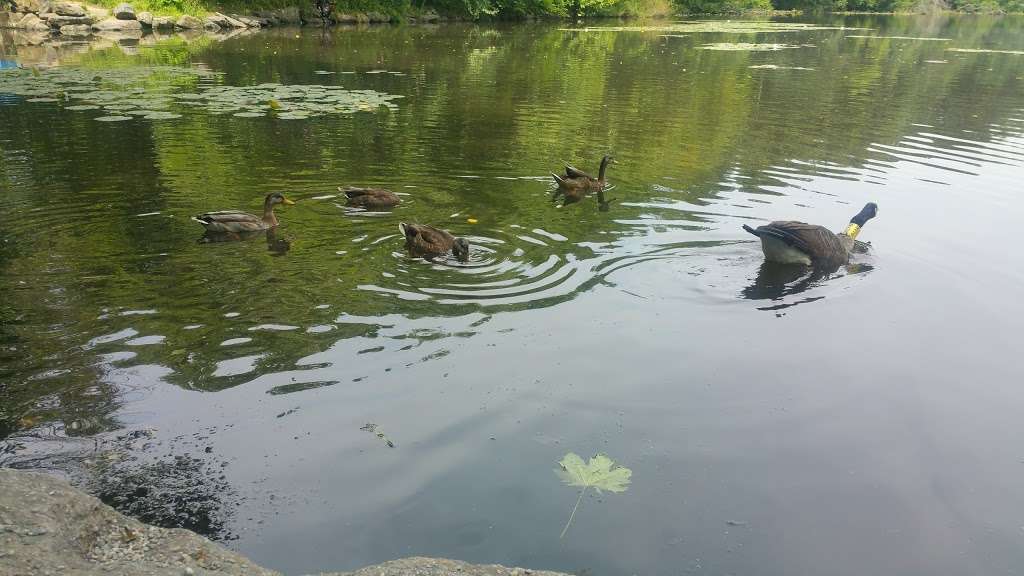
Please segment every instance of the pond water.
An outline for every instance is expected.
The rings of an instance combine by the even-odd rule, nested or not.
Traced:
[[[5,35],[0,59],[23,64],[0,75],[0,464],[63,473],[137,517],[205,532],[263,564],[290,573],[349,569],[406,555],[440,556],[591,574],[1012,574],[1024,564],[1024,339],[1024,263],[1011,238],[1024,218],[1024,18],[861,16],[778,24],[673,24],[576,30],[556,25],[402,27],[278,30],[223,40],[170,38],[150,46],[109,46],[60,55],[58,67],[35,66],[40,48]],[[832,274],[765,266],[759,245],[740,226],[794,218],[839,229],[869,200],[881,209],[860,235],[872,248]],[[194,213],[231,208],[259,211],[264,195],[277,190],[297,201],[280,209],[277,233],[235,242],[203,242]],[[623,493],[587,491],[564,538],[558,538],[579,495],[553,472],[566,453],[604,453],[633,472]],[[403,252],[400,221],[432,223],[470,239],[470,261],[414,259]],[[548,175],[566,161],[591,171],[606,152],[614,155],[608,194],[563,206]],[[383,214],[346,210],[337,186],[384,186],[404,195],[401,206]]]

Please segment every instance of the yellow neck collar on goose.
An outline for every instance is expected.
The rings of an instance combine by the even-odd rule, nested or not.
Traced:
[[[860,230],[860,225],[851,222],[848,226],[844,232],[844,234],[854,239],[855,239],[858,234]]]

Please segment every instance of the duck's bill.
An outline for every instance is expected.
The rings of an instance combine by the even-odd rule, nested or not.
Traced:
[[[295,203],[294,201],[285,197],[283,199],[283,203],[287,205],[294,205]]]

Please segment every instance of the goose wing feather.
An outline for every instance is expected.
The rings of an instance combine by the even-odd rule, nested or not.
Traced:
[[[777,221],[757,228],[756,232],[758,236],[766,235],[778,239],[808,255],[814,260],[826,261],[847,256],[847,252],[835,233],[822,226],[795,221]]]

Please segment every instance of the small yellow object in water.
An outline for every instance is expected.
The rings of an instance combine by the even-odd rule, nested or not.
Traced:
[[[468,218],[467,221],[467,223],[472,224],[474,224],[478,223],[478,220],[474,218]]]

